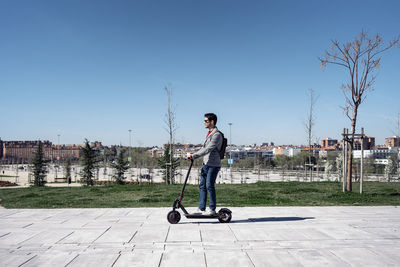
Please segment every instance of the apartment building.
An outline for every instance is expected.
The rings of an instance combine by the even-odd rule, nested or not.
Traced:
[[[328,139],[321,140],[321,147],[329,147],[336,146],[338,144],[338,140],[337,139],[327,138]]]
[[[3,142],[0,138],[0,159],[4,158],[3,157]]]
[[[274,155],[285,155],[291,157],[295,156],[296,155],[301,152],[301,148],[296,147],[280,146],[279,147],[275,147],[273,150]]]
[[[388,148],[380,147],[378,149],[368,150],[364,150],[364,158],[384,159],[386,159],[394,155],[399,155],[399,148],[391,147]],[[354,150],[353,153],[353,157],[356,158],[361,158],[361,150]]]
[[[400,147],[400,137],[396,136],[391,137],[385,138],[385,145],[389,147]]]
[[[34,156],[36,152],[39,141],[1,141],[0,159],[4,161],[15,162],[29,162]],[[43,152],[46,159],[58,160],[65,159],[78,159],[80,156],[80,145],[54,145],[49,141],[42,141]]]
[[[375,137],[364,137],[363,144],[363,149],[366,150],[373,150],[375,147]],[[354,144],[353,149],[356,150],[361,150],[361,138],[355,138],[354,140]]]
[[[273,149],[261,148],[241,147],[227,147],[226,154],[226,158],[231,158],[235,160],[239,160],[247,158],[255,158],[253,157],[259,158],[272,159],[274,156]]]

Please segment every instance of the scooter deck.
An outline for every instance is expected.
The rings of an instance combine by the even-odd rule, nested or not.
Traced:
[[[183,215],[187,218],[205,218],[203,219],[212,218],[218,218],[218,214],[212,215],[206,215],[198,214],[194,213],[196,214],[185,214]]]

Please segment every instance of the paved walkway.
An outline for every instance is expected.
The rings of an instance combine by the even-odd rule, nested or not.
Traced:
[[[241,266],[400,266],[400,207],[270,207],[232,208],[233,218],[230,224],[222,224],[215,220],[189,220],[183,217],[178,225],[170,225],[165,218],[169,208],[90,209],[18,210],[0,209],[0,265],[9,267],[14,266],[152,266]]]

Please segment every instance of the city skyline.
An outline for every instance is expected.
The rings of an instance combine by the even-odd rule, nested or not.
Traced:
[[[81,144],[85,139],[102,141],[106,145],[129,145],[131,128],[132,146],[160,146],[168,141],[168,135],[164,128],[164,117],[167,110],[167,97],[163,89],[166,85],[174,88],[172,99],[175,107],[178,127],[176,142],[202,143],[206,133],[203,124],[203,113],[214,112],[219,116],[217,125],[229,139],[229,123],[232,123],[232,142],[237,145],[268,142],[279,144],[307,144],[303,123],[307,117],[308,89],[313,88],[319,97],[315,107],[316,119],[314,135],[321,140],[329,137],[339,139],[343,128],[350,128],[350,122],[339,108],[346,103],[339,86],[346,81],[348,73],[338,67],[329,66],[322,72],[317,59],[329,48],[331,39],[347,43],[364,29],[371,35],[378,33],[388,42],[400,35],[399,1],[387,1],[379,5],[374,1],[337,1],[335,6],[319,1],[296,2],[240,1],[203,1],[199,3],[183,1],[114,1],[70,1],[66,2],[42,1],[0,2],[0,32],[3,38],[0,44],[0,90],[1,100],[0,137],[4,140],[48,140],[56,144]],[[385,138],[394,135],[395,124],[399,111],[400,85],[399,67],[400,49],[394,48],[382,55],[382,64],[374,88],[360,108],[357,129],[364,127],[366,135],[376,137],[376,144],[383,144]]]
[[[21,145],[24,145],[20,147],[27,145],[31,148],[36,148],[38,141],[53,147],[64,148],[78,148],[85,145],[85,143],[75,143],[71,144],[63,143],[55,143],[49,140],[37,139],[39,140],[5,140],[0,137],[0,149],[2,144],[11,144],[18,147]],[[238,144],[230,143],[226,146],[239,147],[304,147],[308,147],[308,144],[278,144],[272,141],[270,142],[243,144]],[[372,147],[398,147],[400,138],[399,136],[390,136],[386,137],[384,143],[375,143],[375,137],[371,136],[365,136],[364,139],[365,142],[372,142]],[[145,146],[137,146],[121,144],[115,144],[109,145],[103,144],[102,140],[88,140],[91,145],[95,147],[103,146],[106,147],[122,147],[129,148],[127,147],[148,148],[162,148],[169,145],[168,143],[165,143],[160,146],[155,145]],[[320,140],[311,144],[312,148],[327,148],[335,146],[340,144],[343,140],[328,137]],[[179,146],[198,146],[200,147],[204,144],[200,143],[193,143],[187,142],[185,143],[175,142],[174,145]],[[359,138],[355,138],[354,140],[359,143],[361,142]]]
[[[272,159],[277,155],[285,155],[289,157],[293,157],[302,152],[306,152],[306,156],[310,150],[309,146],[270,144],[264,144],[257,146],[252,145],[242,146],[227,146],[225,153],[225,158],[231,158],[235,160],[240,160],[249,157],[259,157]],[[388,157],[399,154],[400,141],[400,137],[390,137],[385,139],[385,145],[375,144],[375,137],[365,137],[363,141],[359,138],[354,140],[354,148],[353,155],[359,158],[362,150],[368,158],[374,157],[378,162],[378,164],[386,164]],[[7,164],[29,164],[33,159],[38,148],[39,141],[4,141],[0,139],[0,162]],[[42,150],[46,159],[60,163],[67,160],[78,161],[82,158],[84,144],[79,144],[67,145],[63,144],[57,145],[49,141],[42,141]],[[314,144],[312,147],[313,155],[319,158],[324,158],[328,157],[328,153],[334,153],[330,155],[337,156],[343,152],[343,141],[334,139],[323,139],[320,144]],[[89,145],[95,150],[98,157],[105,161],[112,160],[113,157],[117,156],[119,149],[124,148],[130,151],[130,147],[106,146],[97,141]],[[149,147],[136,149],[132,156],[135,158],[139,155],[146,155],[152,158],[160,158],[164,157],[168,144],[165,144],[161,147]],[[174,149],[174,158],[185,158],[189,155],[202,148],[202,144],[175,144]]]

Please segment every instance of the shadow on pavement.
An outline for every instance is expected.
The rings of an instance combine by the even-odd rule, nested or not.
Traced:
[[[240,223],[259,222],[270,222],[297,221],[303,220],[316,219],[313,217],[263,217],[259,218],[251,218],[240,220],[233,220],[229,223]]]
[[[267,222],[276,222],[295,221],[299,221],[306,220],[315,219],[315,217],[262,217],[258,218],[251,218],[239,220],[233,220],[228,224],[237,223],[248,223]],[[213,224],[217,224],[221,223],[218,220],[214,221],[202,221],[184,222],[179,223],[181,224],[207,224],[205,223]]]

